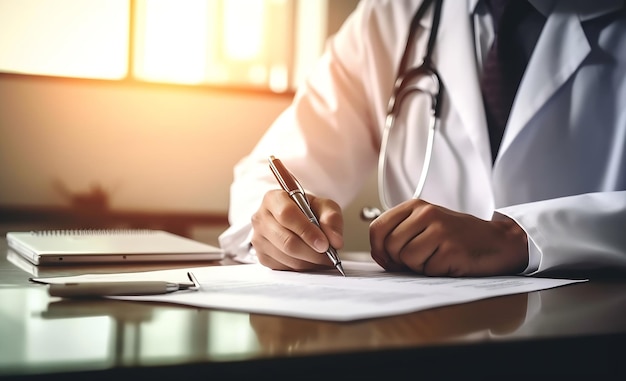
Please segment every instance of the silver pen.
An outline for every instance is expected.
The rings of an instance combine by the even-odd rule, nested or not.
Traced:
[[[188,276],[193,283],[178,283],[162,281],[115,281],[93,282],[71,282],[59,284],[49,284],[48,289],[50,296],[54,296],[70,298],[83,298],[94,297],[117,296],[125,296],[148,295],[164,294],[182,290],[196,290],[200,288],[192,273],[188,272]]]
[[[285,190],[300,209],[310,221],[320,227],[319,221],[312,210],[303,189],[297,180],[286,168],[281,161],[273,156],[269,156],[269,166],[283,190]],[[330,245],[326,253],[336,269],[345,277],[346,276],[335,248]]]

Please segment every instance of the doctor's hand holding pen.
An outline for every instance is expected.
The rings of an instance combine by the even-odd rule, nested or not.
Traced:
[[[302,271],[320,269],[333,265],[341,274],[345,274],[336,249],[343,247],[343,218],[339,205],[330,200],[307,195],[298,181],[279,159],[271,155],[268,159],[270,169],[283,191],[271,191],[266,194],[259,209],[252,217],[253,234],[251,242],[256,251],[260,263],[275,270],[295,270]]]
[[[325,254],[330,247],[337,249],[343,248],[343,218],[340,207],[333,201],[316,197],[311,195],[307,195],[308,200],[319,221],[319,227],[312,223],[291,199],[286,191],[278,190],[272,190],[265,194],[262,204],[252,217],[253,235],[251,241],[260,263],[275,270],[311,271],[332,268],[333,264]]]

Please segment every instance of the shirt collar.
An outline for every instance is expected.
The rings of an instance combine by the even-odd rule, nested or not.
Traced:
[[[527,0],[545,17],[547,18],[553,8],[554,4],[556,0]],[[473,16],[477,11],[478,5],[484,2],[484,0],[468,0],[468,13]],[[517,0],[510,0],[513,1],[519,1]]]
[[[470,15],[473,15],[476,11],[476,9],[478,5],[481,0],[469,0],[468,3],[468,11]]]
[[[528,0],[537,10],[539,12],[545,17],[547,18],[551,12],[554,7],[555,3],[556,0]]]

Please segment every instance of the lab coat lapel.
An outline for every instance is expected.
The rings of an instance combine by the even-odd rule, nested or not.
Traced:
[[[591,50],[581,22],[601,16],[623,6],[623,0],[595,0],[594,2],[588,1],[577,2],[571,1],[560,1],[556,3],[554,8],[545,23],[544,28],[529,62],[514,102],[496,163],[497,166],[500,157],[504,155],[515,139],[532,118],[549,100],[557,91],[578,69]],[[580,17],[566,17],[575,11]]]
[[[444,1],[433,61],[441,77],[445,93],[449,97],[443,101],[450,101],[450,108],[456,110],[465,129],[468,133],[476,151],[480,158],[480,164],[488,175],[491,171],[491,159],[489,149],[489,140],[486,128],[486,120],[480,87],[473,37],[473,30],[467,5],[462,6],[456,1]]]

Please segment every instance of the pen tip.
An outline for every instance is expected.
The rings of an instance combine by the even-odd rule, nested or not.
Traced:
[[[342,267],[341,263],[337,263],[336,267],[343,276],[346,277],[346,275]]]

